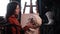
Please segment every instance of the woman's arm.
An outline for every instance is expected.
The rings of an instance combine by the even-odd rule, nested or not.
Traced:
[[[33,27],[32,23],[28,22],[26,26],[23,28],[25,32],[26,31],[30,29],[28,28],[33,28]]]

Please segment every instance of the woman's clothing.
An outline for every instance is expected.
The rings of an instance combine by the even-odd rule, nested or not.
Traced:
[[[8,18],[9,23],[13,25],[15,25],[11,27],[12,34],[20,34],[21,26],[17,19],[15,18],[17,17],[12,16]],[[15,26],[15,27],[14,28],[14,26]]]
[[[16,19],[17,18],[12,16],[8,18],[9,23],[13,25],[16,25],[11,27],[12,31],[11,29],[12,33],[13,34],[21,34],[20,30],[21,31],[22,30],[21,23],[20,25],[17,19]],[[23,28],[24,32],[21,32],[23,33],[29,29],[29,27],[27,26]]]

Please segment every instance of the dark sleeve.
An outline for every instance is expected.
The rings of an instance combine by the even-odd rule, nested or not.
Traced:
[[[42,24],[47,23],[49,22],[47,17],[48,16],[44,15],[39,17],[43,18],[42,19]]]

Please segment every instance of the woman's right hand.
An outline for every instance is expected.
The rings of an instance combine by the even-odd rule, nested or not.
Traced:
[[[29,22],[28,22],[26,26],[30,28],[33,28],[33,24]]]

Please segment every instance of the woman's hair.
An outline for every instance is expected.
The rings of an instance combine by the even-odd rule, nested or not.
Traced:
[[[8,2],[7,8],[6,19],[7,19],[11,16],[15,14],[16,11],[15,10],[18,4],[20,8],[20,4],[18,2],[14,1],[9,3]]]

